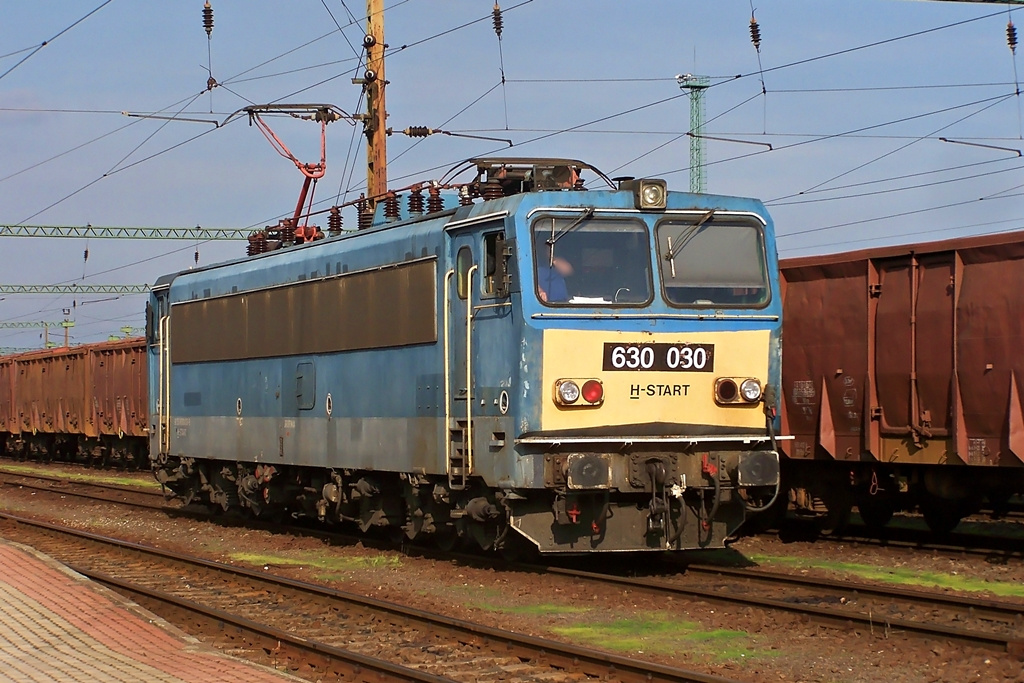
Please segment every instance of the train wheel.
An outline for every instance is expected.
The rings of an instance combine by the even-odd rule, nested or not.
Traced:
[[[992,517],[998,519],[1006,516],[1010,510],[1010,501],[1013,491],[1005,489],[994,489],[987,492],[986,495],[991,512]]]
[[[847,499],[837,499],[830,502],[826,513],[817,519],[817,528],[820,534],[824,536],[828,536],[836,534],[840,532],[847,526],[852,510],[852,503]]]
[[[960,506],[957,502],[929,496],[920,502],[919,507],[930,530],[938,534],[946,534],[952,531],[960,522],[963,516]]]
[[[502,558],[508,563],[527,562],[537,559],[538,554],[536,546],[517,532],[508,528],[500,539],[498,550]]]
[[[452,525],[446,525],[439,528],[437,532],[433,535],[433,539],[434,545],[444,552],[450,552],[456,549],[459,545],[461,540],[457,531]]]
[[[816,514],[816,529],[820,535],[829,536],[841,532],[848,524],[853,505],[853,498],[847,488],[836,488],[831,490],[818,490],[813,498],[813,509]]]
[[[859,514],[865,526],[873,530],[878,530],[886,526],[891,520],[895,512],[896,504],[892,497],[883,495],[863,495],[858,497],[857,504]]]

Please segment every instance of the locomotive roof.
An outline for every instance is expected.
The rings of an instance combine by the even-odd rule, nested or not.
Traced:
[[[486,216],[515,215],[523,208],[528,212],[534,208],[562,208],[569,209],[594,206],[611,210],[635,211],[632,192],[628,190],[607,189],[597,190],[579,190],[575,189],[522,192],[471,204],[455,206],[433,213],[410,215],[404,206],[398,220],[386,222],[378,205],[378,220],[371,227],[303,244],[180,271],[159,277],[150,289],[156,291],[169,288],[178,277],[198,274],[245,263],[255,263],[264,258],[278,259],[287,254],[296,254],[308,249],[317,249],[355,239],[362,241],[373,236],[381,237],[395,230],[409,229],[436,221],[438,230],[458,227],[468,221]],[[727,207],[731,210],[764,213],[764,207],[758,199],[669,191],[668,196],[669,210],[684,211],[705,211]]]

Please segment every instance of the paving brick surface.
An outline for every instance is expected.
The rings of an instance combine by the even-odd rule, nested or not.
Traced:
[[[229,657],[203,645],[132,602],[94,583],[30,548],[0,539],[0,681],[80,683],[118,682],[193,683],[236,681],[277,683],[299,679]]]

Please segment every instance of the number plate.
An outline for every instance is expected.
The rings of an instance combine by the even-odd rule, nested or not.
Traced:
[[[668,343],[628,344],[604,343],[603,371],[656,371],[679,372],[714,372],[714,344],[672,344]]]

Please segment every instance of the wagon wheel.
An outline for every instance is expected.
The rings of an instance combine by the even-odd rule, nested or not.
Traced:
[[[817,531],[824,536],[831,536],[839,533],[847,526],[852,510],[852,499],[844,490],[825,497],[823,501],[826,507],[826,511],[816,519]]]
[[[896,500],[891,496],[882,494],[874,495],[864,495],[858,496],[857,505],[859,514],[865,526],[873,530],[878,530],[884,527],[891,521],[896,509]]]
[[[963,517],[963,513],[957,501],[952,501],[930,496],[920,502],[919,507],[930,530],[938,534],[948,534],[959,524]]]

